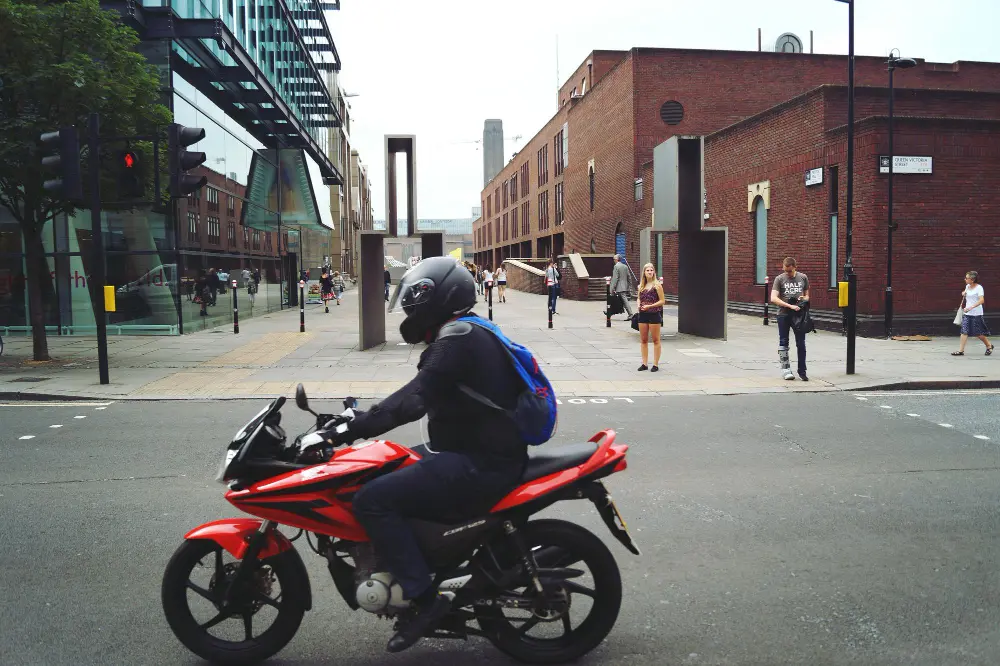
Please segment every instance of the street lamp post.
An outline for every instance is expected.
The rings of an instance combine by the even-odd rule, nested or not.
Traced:
[[[892,263],[893,257],[893,235],[895,228],[893,220],[893,185],[894,163],[894,84],[893,73],[896,68],[911,68],[917,64],[915,60],[907,58],[900,58],[891,51],[887,62],[889,77],[889,112],[888,119],[889,151],[888,184],[887,245],[887,265],[884,321],[886,338],[890,340],[892,336],[893,316]]]
[[[848,100],[847,143],[847,161],[846,228],[844,277],[848,284],[848,300],[845,312],[846,321],[847,345],[846,374],[851,375],[855,374],[857,288],[856,275],[854,271],[852,252],[853,228],[853,176],[854,154],[854,0],[835,0],[849,5]]]

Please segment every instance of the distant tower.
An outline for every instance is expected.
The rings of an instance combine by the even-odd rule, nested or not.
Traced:
[[[489,119],[484,122],[483,141],[484,179],[484,187],[504,168],[504,141],[502,120],[496,119]]]

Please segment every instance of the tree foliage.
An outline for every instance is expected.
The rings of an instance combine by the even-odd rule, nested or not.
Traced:
[[[46,221],[59,213],[73,213],[74,202],[52,198],[41,186],[51,176],[41,168],[42,149],[39,138],[42,133],[73,125],[78,129],[82,147],[86,144],[88,115],[94,111],[100,114],[101,136],[124,136],[154,133],[170,122],[170,112],[161,102],[161,85],[156,71],[135,48],[139,42],[137,33],[121,23],[117,12],[103,10],[97,0],[40,1],[0,0],[0,202],[21,225],[26,250],[29,304],[36,360],[48,360],[42,305],[41,279],[47,278],[41,233]],[[84,177],[86,183],[87,159],[83,159]]]

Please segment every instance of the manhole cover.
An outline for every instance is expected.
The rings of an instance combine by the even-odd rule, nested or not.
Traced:
[[[26,377],[22,377],[11,380],[11,382],[20,382],[29,383],[40,382],[48,380],[50,378]]]

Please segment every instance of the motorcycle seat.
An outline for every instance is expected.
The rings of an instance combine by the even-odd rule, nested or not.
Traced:
[[[583,464],[597,451],[599,444],[591,442],[549,447],[545,446],[529,448],[529,457],[525,471],[520,482],[525,483]]]

